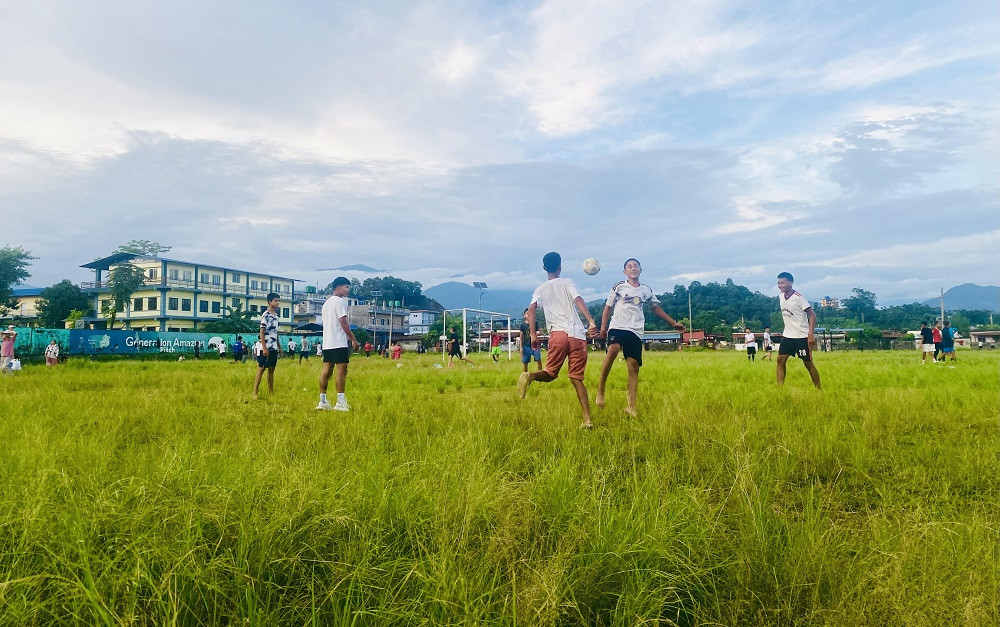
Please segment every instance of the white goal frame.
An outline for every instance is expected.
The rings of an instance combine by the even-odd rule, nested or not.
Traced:
[[[511,316],[508,314],[472,308],[456,308],[454,309],[445,309],[442,314],[442,332],[441,336],[442,354],[442,363],[446,362],[448,353],[447,344],[447,313],[453,313],[462,312],[462,346],[465,350],[464,355],[467,356],[468,352],[467,334],[468,326],[468,316],[469,312],[491,315],[491,327],[494,316],[502,319],[506,319],[507,323],[507,342],[508,360],[512,359],[513,352],[512,345]]]

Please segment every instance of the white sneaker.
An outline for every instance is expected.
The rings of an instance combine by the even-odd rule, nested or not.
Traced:
[[[322,401],[316,406],[315,410],[332,410],[333,406],[327,401]]]
[[[348,412],[350,410],[350,406],[345,402],[338,402],[333,406],[333,410],[344,412]]]

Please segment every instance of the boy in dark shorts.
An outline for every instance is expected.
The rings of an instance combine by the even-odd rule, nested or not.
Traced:
[[[280,298],[279,294],[272,292],[267,295],[268,307],[261,316],[260,321],[259,341],[262,347],[261,352],[257,359],[258,366],[253,389],[253,398],[257,400],[259,387],[263,374],[266,369],[269,394],[273,394],[274,372],[280,350],[278,335],[279,320],[277,316],[277,310],[280,303]]]
[[[351,346],[356,350],[360,347],[348,323],[348,314],[346,297],[350,294],[351,281],[345,277],[337,277],[333,282],[333,293],[322,306],[323,339],[322,344],[323,364],[319,381],[320,400],[316,410],[333,410],[345,412],[350,410],[345,393],[347,373]],[[336,368],[335,386],[337,393],[337,403],[331,406],[327,398],[328,380]]]
[[[637,394],[639,369],[642,364],[642,336],[645,324],[643,307],[644,303],[652,304],[652,312],[677,330],[683,331],[684,327],[663,311],[651,288],[639,282],[642,267],[636,259],[630,258],[625,262],[623,272],[627,278],[613,286],[604,308],[599,337],[607,337],[607,352],[602,367],[595,404],[603,409],[605,402],[605,387],[611,368],[619,353],[624,353],[628,373],[627,386],[628,404],[624,412],[634,418],[637,414]]]
[[[461,343],[455,327],[450,327],[448,339],[449,347],[449,352],[448,367],[453,367],[453,361],[456,357],[461,361],[474,365],[473,361],[463,356],[461,348]]]
[[[778,385],[783,385],[786,372],[786,363],[789,357],[793,355],[801,359],[809,374],[815,387],[821,389],[819,374],[812,361],[812,354],[815,343],[814,331],[816,318],[815,313],[806,299],[793,288],[793,278],[790,273],[784,272],[778,275],[777,285],[781,293],[779,298],[784,327],[778,353],[778,360],[776,366],[776,377]]]

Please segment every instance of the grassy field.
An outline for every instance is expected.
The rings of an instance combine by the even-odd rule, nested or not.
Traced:
[[[215,362],[94,362],[78,359],[56,368],[33,367],[0,380],[0,442],[0,624],[637,625],[996,625],[1000,603],[1000,372],[996,353],[962,353],[956,366],[918,365],[918,352],[821,353],[816,360],[826,389],[816,392],[799,362],[791,361],[785,387],[775,387],[773,364],[749,364],[740,352],[648,353],[640,386],[639,419],[625,419],[624,365],[612,371],[606,410],[593,409],[597,429],[582,432],[573,390],[565,379],[532,386],[523,402],[513,394],[520,363],[477,358],[478,367],[433,368],[439,357],[405,355],[403,369],[384,359],[354,358],[347,383],[352,413],[315,412],[318,362],[278,364],[276,394],[249,401],[254,367]],[[600,355],[592,355],[587,382],[593,398]]]

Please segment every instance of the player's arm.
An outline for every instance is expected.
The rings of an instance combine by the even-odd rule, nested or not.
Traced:
[[[665,312],[659,304],[652,305],[651,311],[670,325],[676,330],[682,331],[685,329],[684,325],[678,322]]]
[[[805,311],[808,318],[809,326],[808,336],[807,341],[810,346],[815,342],[815,338],[814,333],[816,321],[816,316],[814,311],[812,307],[808,307]]]
[[[352,345],[353,349],[357,350],[359,348],[359,344],[350,328],[347,315],[340,317],[339,321],[342,328],[349,339]]]
[[[598,336],[602,338],[606,337],[609,325],[609,321],[612,313],[612,306],[605,305],[602,315],[602,320],[600,330]]]
[[[537,336],[536,319],[536,315],[537,303],[531,303],[528,308],[526,315],[526,319],[530,332],[530,344],[533,349],[539,348],[540,344]]]
[[[268,351],[265,339],[265,330],[264,321],[262,320],[259,332],[259,340],[261,344],[262,348],[262,355],[269,356],[269,351]]]
[[[578,309],[588,322],[589,324],[587,334],[591,337],[596,336],[598,330],[596,324],[587,307],[585,302],[581,296],[576,296],[574,301]]]

